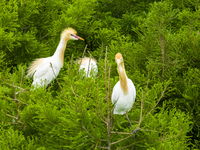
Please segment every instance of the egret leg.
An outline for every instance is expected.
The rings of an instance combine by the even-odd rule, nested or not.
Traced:
[[[46,88],[47,90],[50,86],[50,85],[49,83]]]
[[[132,129],[132,125],[130,121],[128,116],[128,112],[126,112],[126,117],[130,124],[130,125]]]
[[[130,124],[131,128],[133,128],[133,127],[130,121],[128,116],[128,112],[126,112],[126,117]],[[133,137],[136,137],[134,136],[138,134],[136,133],[137,131],[138,130],[133,130],[132,133],[133,133]]]

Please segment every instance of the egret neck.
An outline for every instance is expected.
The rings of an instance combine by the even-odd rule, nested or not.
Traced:
[[[124,66],[123,62],[121,62],[118,66],[117,68],[120,80],[120,84],[123,91],[125,95],[128,93],[127,77]]]
[[[57,48],[53,56],[53,57],[57,58],[57,61],[59,61],[61,66],[62,67],[63,67],[64,59],[64,54],[68,40],[69,39],[63,38],[62,37]]]

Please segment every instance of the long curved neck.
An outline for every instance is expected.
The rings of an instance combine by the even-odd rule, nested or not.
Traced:
[[[124,66],[123,62],[122,64],[117,67],[119,68],[117,68],[120,80],[120,84],[122,89],[124,93],[125,94],[129,93],[128,92],[127,77]]]
[[[58,60],[59,62],[60,60],[61,67],[63,67],[64,59],[64,54],[68,40],[68,39],[61,38],[61,39],[57,48],[53,56],[54,58],[55,56]]]

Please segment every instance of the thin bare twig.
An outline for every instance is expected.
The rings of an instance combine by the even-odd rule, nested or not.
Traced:
[[[71,87],[72,91],[75,96],[80,97],[80,96],[75,93],[73,89],[72,84]]]
[[[50,67],[51,67],[56,80],[63,94],[63,90],[58,80],[54,70],[51,62],[50,63]]]
[[[101,64],[97,62],[96,62],[104,71],[105,69],[105,67],[104,69],[102,65],[101,67]],[[90,55],[90,57],[91,55],[93,59],[95,59],[89,51],[88,49],[87,51]]]
[[[106,119],[103,114],[100,108],[99,100],[98,93],[98,83],[97,86],[97,98],[99,110],[101,117],[99,116],[102,121],[107,124],[106,120],[105,122]]]
[[[26,89],[21,88],[18,86],[12,85],[14,84],[10,84],[6,82],[4,82],[1,78],[0,80],[5,84],[11,86],[14,88],[18,88],[22,90],[26,91]]]
[[[88,69],[86,77],[88,77],[90,65],[91,59],[91,54],[90,57],[89,62]]]
[[[23,102],[19,101],[21,100],[15,99],[9,99],[11,100],[19,102],[22,104],[26,105],[30,105]]]
[[[128,136],[115,142],[109,144],[112,145],[118,143],[122,141],[131,137],[133,136],[131,135]]]
[[[100,146],[97,145],[98,148],[105,149],[110,149],[108,147],[104,147]]]
[[[107,138],[108,144],[108,149],[110,150],[111,149],[110,136],[110,115],[109,100],[109,94],[108,96],[109,92],[107,90],[107,45],[106,47],[105,62],[105,90],[107,102],[107,136],[108,140]]]
[[[131,132],[132,133],[125,132],[121,132],[111,131],[112,134],[116,134],[129,135],[134,134]]]
[[[4,113],[7,117],[8,116],[17,120],[18,118],[14,116]]]

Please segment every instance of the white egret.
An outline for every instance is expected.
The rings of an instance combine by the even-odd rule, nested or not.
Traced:
[[[64,54],[68,40],[76,40],[81,39],[79,40],[84,40],[84,39],[76,35],[77,32],[74,29],[70,28],[66,28],[61,34],[61,38],[58,46],[53,56],[45,58],[39,58],[32,62],[32,64],[28,67],[27,76],[28,77],[32,77],[33,75],[33,81],[32,86],[37,87],[37,86],[41,87],[45,87],[52,82],[53,79],[59,74],[60,70],[63,66],[64,62]]]
[[[114,104],[114,109],[113,114],[117,114],[121,115],[126,114],[126,116],[132,128],[132,125],[128,117],[128,112],[132,107],[135,101],[136,95],[136,90],[134,85],[131,79],[128,78],[125,71],[124,63],[123,58],[120,52],[115,55],[115,60],[117,64],[117,69],[119,76],[119,80],[115,85],[113,89],[112,95],[111,99],[113,104]]]

